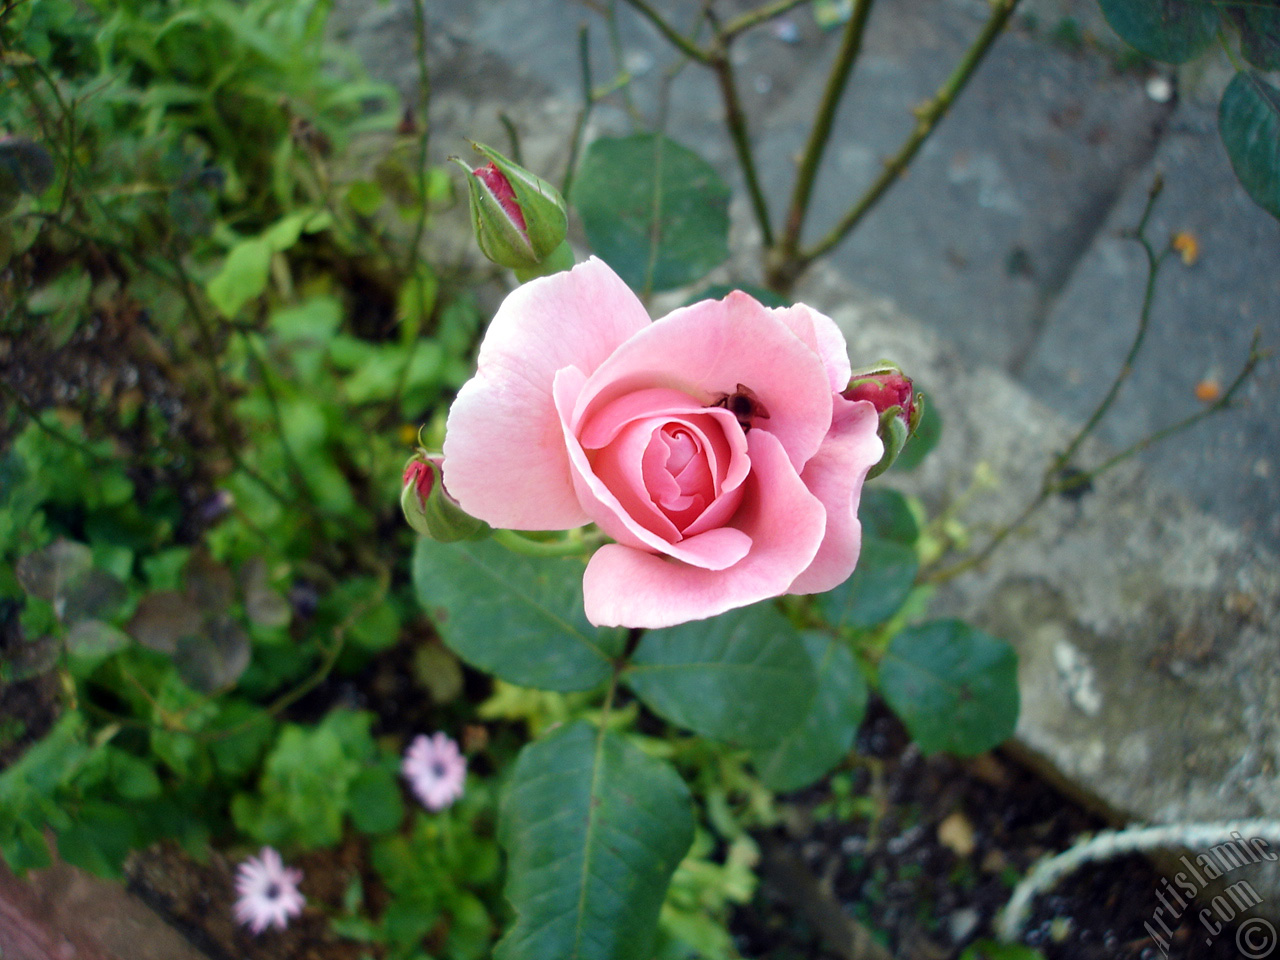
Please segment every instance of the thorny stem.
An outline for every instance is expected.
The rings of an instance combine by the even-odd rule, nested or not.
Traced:
[[[1069,490],[1083,485],[1091,478],[1101,474],[1128,458],[1175,434],[1191,427],[1202,420],[1229,407],[1235,396],[1261,361],[1270,354],[1260,348],[1260,331],[1255,331],[1247,358],[1236,377],[1220,398],[1208,406],[1137,441],[1105,461],[1086,476],[1073,478],[1070,482],[1064,482],[1062,489]]]
[[[798,168],[792,196],[777,253],[782,263],[793,260],[799,245],[804,220],[809,206],[812,190],[825,148],[830,139],[835,114],[861,49],[865,29],[874,0],[855,0],[852,12],[843,32],[840,47],[830,73]]]
[[[671,43],[689,58],[706,65],[712,65],[712,55],[685,37],[671,25],[645,0],[625,0],[625,2],[643,16]]]
[[[752,11],[739,15],[724,25],[720,32],[720,36],[727,40],[735,37],[739,34],[767,21],[783,15],[801,4],[809,2],[809,0],[775,0],[775,2],[766,4]]]
[[[854,205],[828,234],[811,248],[799,252],[790,262],[773,266],[771,281],[789,287],[808,265],[841,242],[844,238],[880,200],[891,185],[898,179],[964,88],[1002,30],[1020,0],[993,0],[992,14],[973,44],[952,73],[931,98],[915,110],[917,119],[916,126],[896,153],[885,162],[883,171]]]
[[[633,99],[630,86],[632,77],[627,65],[620,33],[618,27],[616,0],[609,0],[606,11],[606,28],[609,46],[615,64],[616,76],[614,89],[619,92],[624,108],[634,127],[639,128],[645,126],[645,120],[636,106]]]
[[[1158,255],[1146,236],[1146,226],[1155,203],[1163,188],[1163,180],[1158,175],[1151,185],[1140,221],[1131,235],[1142,247],[1148,268],[1138,326],[1128,352],[1110,387],[1089,418],[1063,452],[1056,457],[1051,471],[1058,472],[1069,463],[1080,446],[1093,431],[1113,404],[1124,382],[1131,376],[1137,356],[1145,340],[1149,325],[1157,278],[1164,260],[1173,248],[1167,245]]]
[[[726,113],[725,119],[749,195],[755,217],[760,228],[763,242],[766,248],[773,245],[773,234],[768,207],[759,179],[751,148],[746,119],[738,93],[730,52],[730,44],[717,29],[717,37],[714,43],[709,63],[716,75]]]
[[[1139,223],[1130,235],[1141,245],[1146,256],[1148,269],[1139,321],[1133,342],[1109,390],[1063,451],[1055,455],[1045,471],[1039,492],[1014,519],[1002,525],[980,551],[944,569],[921,572],[920,582],[943,583],[984,563],[1007,538],[1020,529],[1052,496],[1082,489],[1123,461],[1167,438],[1191,427],[1203,420],[1228,408],[1266,354],[1260,347],[1260,332],[1255,332],[1245,362],[1225,392],[1210,405],[1135,442],[1088,471],[1071,470],[1071,462],[1084,441],[1112,407],[1121,387],[1131,374],[1148,331],[1156,282],[1161,268],[1172,247],[1167,245],[1158,255],[1146,236],[1146,225],[1163,184],[1159,177],[1153,183]]]
[[[582,23],[578,33],[578,48],[583,98],[583,106],[577,117],[570,141],[569,153],[566,168],[561,186],[561,195],[567,199],[570,195],[578,159],[587,122],[595,103],[589,53],[589,36],[587,24]]]

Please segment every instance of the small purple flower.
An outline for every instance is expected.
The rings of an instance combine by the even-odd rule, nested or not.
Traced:
[[[251,857],[239,865],[236,878],[236,890],[239,896],[234,907],[237,921],[249,927],[254,934],[259,934],[273,924],[284,930],[287,926],[289,917],[299,915],[305,903],[305,897],[296,889],[302,878],[301,870],[285,867],[279,853],[271,847],[264,847],[258,857]]]
[[[421,734],[412,741],[403,758],[401,772],[420,801],[429,810],[438,811],[448,807],[463,795],[467,761],[461,754],[457,743],[443,733],[436,733],[430,737]]]

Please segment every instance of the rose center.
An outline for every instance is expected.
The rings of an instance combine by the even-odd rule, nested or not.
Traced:
[[[646,462],[646,488],[654,504],[678,529],[682,529],[700,514],[715,497],[715,485],[702,440],[684,424],[669,422],[654,431],[644,458]]]

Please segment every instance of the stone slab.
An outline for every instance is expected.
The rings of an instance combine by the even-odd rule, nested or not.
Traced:
[[[7,960],[210,960],[146,905],[126,891],[120,884],[104,881],[62,862],[19,879],[0,861],[0,956]]]
[[[1227,386],[1245,359],[1255,330],[1273,351],[1280,343],[1280,223],[1255,206],[1236,181],[1216,131],[1215,93],[1179,104],[1150,166],[1127,189],[1052,312],[1019,377],[1042,399],[1073,417],[1085,418],[1118,369],[1136,330],[1146,273],[1146,260],[1138,244],[1122,235],[1138,222],[1151,182],[1159,172],[1166,182],[1147,231],[1158,248],[1175,232],[1187,232],[1196,239],[1200,255],[1189,267],[1175,257],[1161,270],[1147,340],[1131,381],[1121,394],[1115,415],[1104,421],[1099,436],[1121,448],[1200,409],[1194,387],[1203,380]],[[1273,356],[1261,364],[1241,397],[1241,408],[1147,451],[1142,457],[1155,473],[1177,485],[1199,504],[1275,552],[1280,552],[1280,360]]]
[[[1051,500],[1022,532],[1009,538],[983,568],[959,576],[939,589],[930,613],[962,617],[1012,642],[1018,651],[1022,705],[1016,738],[1083,792],[1122,819],[1156,823],[1208,822],[1251,817],[1280,817],[1280,560],[1248,537],[1200,510],[1148,466],[1129,461],[1098,481],[1093,491],[1080,498]],[[961,362],[951,344],[886,301],[868,297],[826,270],[798,291],[807,302],[828,308],[846,332],[854,358],[888,356],[928,381],[945,425],[939,448],[914,473],[889,472],[886,482],[923,499],[932,514],[961,502],[955,515],[978,545],[1036,495],[1045,463],[1070,439],[1076,425],[998,369]],[[1280,911],[1280,876],[1273,870],[1268,882],[1270,911]],[[1105,444],[1086,443],[1086,456],[1103,457]]]

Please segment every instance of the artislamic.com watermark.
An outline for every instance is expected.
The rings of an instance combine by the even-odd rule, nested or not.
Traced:
[[[1233,830],[1230,839],[1191,856],[1183,855],[1179,860],[1185,870],[1176,872],[1171,880],[1163,876],[1154,896],[1161,902],[1144,926],[1151,939],[1164,956],[1168,957],[1176,926],[1189,916],[1195,920],[1194,933],[1211,945],[1234,921],[1236,947],[1243,960],[1264,960],[1277,952],[1277,932],[1274,924],[1262,917],[1244,915],[1264,901],[1248,880],[1240,879],[1227,885],[1218,894],[1197,903],[1211,881],[1227,878],[1234,871],[1252,864],[1280,860],[1280,856],[1268,841],[1260,837],[1247,838]]]

